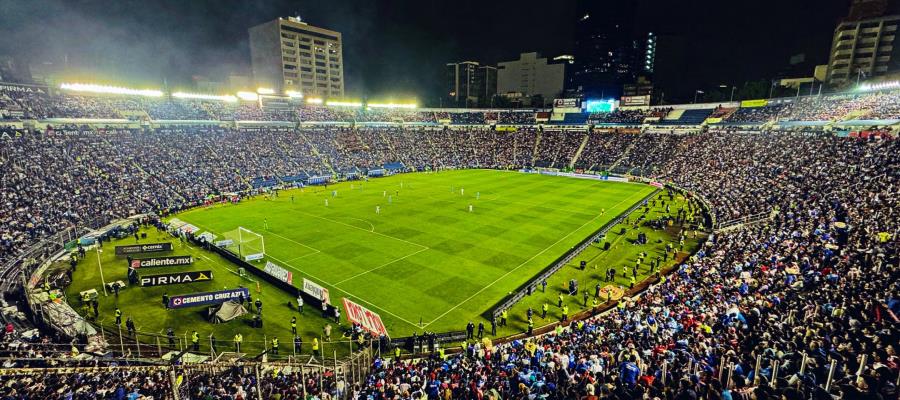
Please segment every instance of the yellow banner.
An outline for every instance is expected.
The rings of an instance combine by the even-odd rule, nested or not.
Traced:
[[[765,107],[768,103],[768,99],[758,99],[756,100],[745,100],[741,101],[741,107],[744,108]]]
[[[705,122],[708,124],[714,124],[722,122],[722,118],[718,117],[710,117],[712,118],[707,118]]]

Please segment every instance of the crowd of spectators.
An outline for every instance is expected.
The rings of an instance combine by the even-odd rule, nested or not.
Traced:
[[[246,371],[186,374],[182,388],[193,398],[299,398],[304,391],[321,397],[384,398],[573,398],[760,399],[897,398],[900,296],[897,239],[900,232],[900,141],[889,138],[838,137],[821,132],[714,132],[682,135],[660,134],[591,133],[559,131],[413,128],[224,129],[216,127],[102,131],[80,126],[55,126],[36,131],[3,130],[0,184],[0,261],[41,237],[96,218],[102,222],[144,211],[166,212],[203,201],[209,195],[250,190],[249,178],[307,173],[327,173],[400,161],[410,168],[465,167],[506,168],[539,164],[566,166],[585,143],[576,166],[633,171],[678,185],[706,200],[720,222],[763,213],[767,218],[743,228],[714,234],[700,251],[634,301],[624,301],[610,314],[561,326],[551,334],[489,347],[473,344],[460,354],[412,360],[377,359],[369,375],[350,388],[332,374],[303,376],[287,370],[265,370],[258,381]],[[4,375],[0,388],[3,398],[103,398],[136,393],[134,398],[167,398],[172,389],[171,380],[161,369],[133,369]],[[797,117],[831,118],[834,103],[810,105],[800,100],[788,111]],[[887,117],[893,110],[887,101],[857,98],[858,107],[879,107]],[[97,104],[100,115],[109,110]]]

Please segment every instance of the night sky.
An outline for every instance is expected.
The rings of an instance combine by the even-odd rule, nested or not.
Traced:
[[[0,0],[0,55],[10,55],[36,62],[68,62],[69,70],[81,80],[161,86],[164,78],[173,87],[190,85],[191,76],[202,75],[217,79],[232,73],[249,74],[248,27],[279,17],[299,14],[308,23],[343,32],[347,93],[351,96],[417,96],[422,103],[436,102],[444,86],[443,64],[470,59],[490,64],[516,57],[520,52],[537,51],[548,56],[571,52],[574,40],[575,0],[544,1],[472,0],[437,1],[381,0],[355,1],[252,1],[146,0],[140,1]],[[687,0],[649,0],[642,2],[636,23],[659,34],[677,36],[685,48],[679,51],[688,67],[674,82],[666,82],[668,98],[688,95],[696,88],[772,77],[787,68],[790,55],[805,53],[810,65],[826,63],[833,30],[840,18],[847,14],[850,0],[774,0],[739,1]]]

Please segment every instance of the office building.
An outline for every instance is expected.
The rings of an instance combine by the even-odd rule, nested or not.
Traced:
[[[565,60],[558,62],[551,62],[546,58],[540,57],[539,53],[522,53],[518,60],[499,62],[497,70],[497,90],[499,94],[514,93],[519,93],[525,96],[543,96],[543,104],[549,104],[563,92],[565,79]]]
[[[307,96],[314,96],[340,98],[344,96],[344,67],[342,53],[342,38],[341,33],[307,24],[298,18],[290,17],[277,19],[254,27],[249,30],[253,80],[259,87],[270,88],[279,93],[291,91],[300,92]]]
[[[446,64],[446,90],[445,105],[456,107],[476,107],[489,106],[497,92],[497,68],[492,66],[483,66],[474,61],[465,61]]]
[[[639,30],[635,23],[637,17],[638,1],[617,2],[613,3],[585,0],[580,0],[577,5],[577,14],[574,58],[577,63],[568,89],[580,91],[587,97],[616,98],[622,94],[623,85],[635,83],[640,75],[651,80],[656,67],[657,38],[654,33]]]
[[[895,47],[897,30],[900,23],[900,14],[880,15],[886,12],[895,11],[886,0],[855,0],[848,15],[835,29],[828,63],[828,83],[837,86],[848,86],[860,81],[889,74],[900,70],[900,48]]]

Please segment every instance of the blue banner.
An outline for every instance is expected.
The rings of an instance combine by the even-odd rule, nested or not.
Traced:
[[[171,296],[169,300],[168,308],[173,309],[198,306],[202,306],[222,303],[234,299],[238,299],[242,294],[245,299],[249,299],[250,291],[246,288],[239,288],[213,292],[197,293]]]

